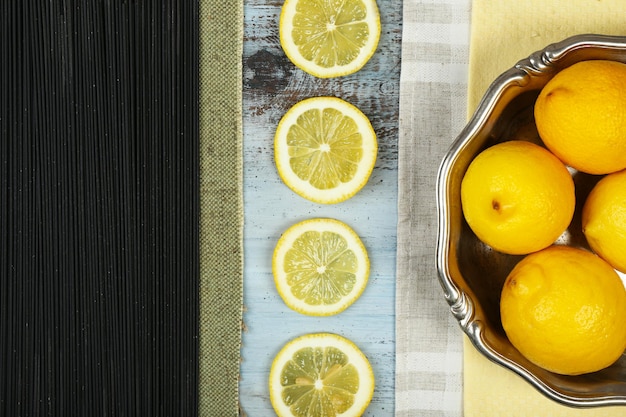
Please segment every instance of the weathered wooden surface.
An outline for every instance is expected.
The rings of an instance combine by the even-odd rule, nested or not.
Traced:
[[[245,308],[240,390],[242,412],[251,417],[274,415],[269,399],[267,379],[273,357],[286,342],[299,335],[312,332],[334,332],[353,340],[371,360],[377,380],[375,394],[366,416],[392,416],[394,406],[394,359],[395,351],[394,328],[397,201],[397,159],[398,107],[402,2],[389,0],[378,2],[381,14],[382,32],[378,51],[362,70],[351,76],[325,80],[312,77],[293,66],[279,46],[278,22],[282,1],[246,0],[243,68],[244,156],[244,200],[245,218],[244,241],[245,258],[244,275],[244,302]],[[359,107],[370,119],[379,139],[378,160],[369,183],[353,198],[343,203],[327,206],[314,204],[296,195],[281,182],[274,166],[272,141],[275,127],[288,108],[302,99],[322,95],[333,95],[344,99]],[[287,308],[275,290],[271,270],[271,258],[275,242],[283,231],[293,223],[312,217],[332,217],[348,223],[363,239],[371,258],[371,274],[368,286],[359,300],[347,310],[334,317],[314,318],[301,315]]]

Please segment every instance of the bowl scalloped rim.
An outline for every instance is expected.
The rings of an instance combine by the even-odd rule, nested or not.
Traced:
[[[561,404],[573,407],[590,407],[620,405],[626,405],[626,395],[575,396],[537,376],[526,366],[515,361],[493,348],[486,336],[484,318],[481,306],[475,302],[473,292],[462,279],[456,281],[452,276],[451,270],[459,266],[451,262],[451,253],[455,251],[452,227],[450,190],[452,186],[451,175],[457,164],[467,164],[468,161],[461,161],[461,155],[470,147],[477,136],[490,128],[490,121],[497,109],[503,107],[523,89],[533,85],[538,86],[543,83],[561,68],[579,60],[582,54],[587,59],[619,59],[626,62],[626,37],[591,34],[582,34],[567,38],[533,53],[496,78],[483,96],[471,118],[449,148],[439,167],[436,188],[436,197],[438,217],[438,229],[436,251],[436,263],[439,281],[451,312],[458,322],[461,328],[478,351],[488,359],[516,373],[547,397]]]

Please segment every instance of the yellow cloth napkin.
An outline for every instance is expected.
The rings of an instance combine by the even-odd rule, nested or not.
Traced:
[[[550,44],[576,34],[591,33],[614,35],[626,35],[626,0],[474,0],[472,6],[470,57],[468,88],[468,112],[473,112],[483,94],[495,77],[535,51],[539,50]],[[626,415],[626,407],[605,407],[589,409],[577,409],[563,406],[546,398],[515,374],[487,360],[476,351],[466,338],[464,348],[464,417],[476,417],[505,416],[512,417],[560,416],[609,417]]]

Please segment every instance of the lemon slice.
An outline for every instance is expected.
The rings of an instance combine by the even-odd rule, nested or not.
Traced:
[[[367,252],[360,238],[349,226],[337,220],[322,218],[301,221],[287,229],[277,242],[273,255],[272,266],[276,287],[284,302],[292,309],[305,315],[323,316],[334,315],[346,309],[361,295],[367,283],[369,275],[369,260]]]
[[[333,97],[313,97],[299,102],[289,109],[278,124],[274,141],[274,151],[275,161],[279,175],[285,184],[299,195],[313,202],[324,204],[331,204],[344,201],[356,194],[368,181],[376,161],[377,153],[377,138],[369,119],[357,108],[344,100]]]
[[[361,416],[372,399],[375,383],[374,375],[369,361],[354,343],[343,337],[328,333],[302,335],[286,344],[276,356],[271,367],[269,379],[270,400],[279,417],[321,417],[342,415],[342,417]]]
[[[286,0],[283,5],[280,17],[279,26],[280,43],[287,56],[297,67],[310,74],[320,78],[336,77],[351,74],[361,69],[376,51],[379,41],[381,29],[379,11],[375,0]]]

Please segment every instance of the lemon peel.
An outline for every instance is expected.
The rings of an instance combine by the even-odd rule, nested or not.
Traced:
[[[526,256],[515,266],[506,279],[502,291],[500,305],[502,325],[510,341],[528,360],[545,369],[559,374],[576,375],[598,371],[612,365],[626,349],[626,292],[619,276],[604,260],[586,250],[567,246],[552,246]]]
[[[614,61],[597,60],[579,62],[558,72],[542,89],[535,103],[534,114],[538,132],[545,145],[549,149],[566,164],[582,172],[593,174],[605,174],[618,171],[626,168],[626,64]]]
[[[499,143],[481,152],[470,164],[462,180],[461,187],[461,198],[463,214],[468,224],[479,239],[498,251],[509,254],[527,254],[544,248],[552,244],[568,227],[573,216],[576,202],[573,179],[564,164],[557,158],[544,148],[530,142],[515,140]]]
[[[621,272],[626,274],[626,169],[618,172],[609,174],[602,178],[593,188],[585,201],[582,212],[582,229],[591,249],[615,268]]]

